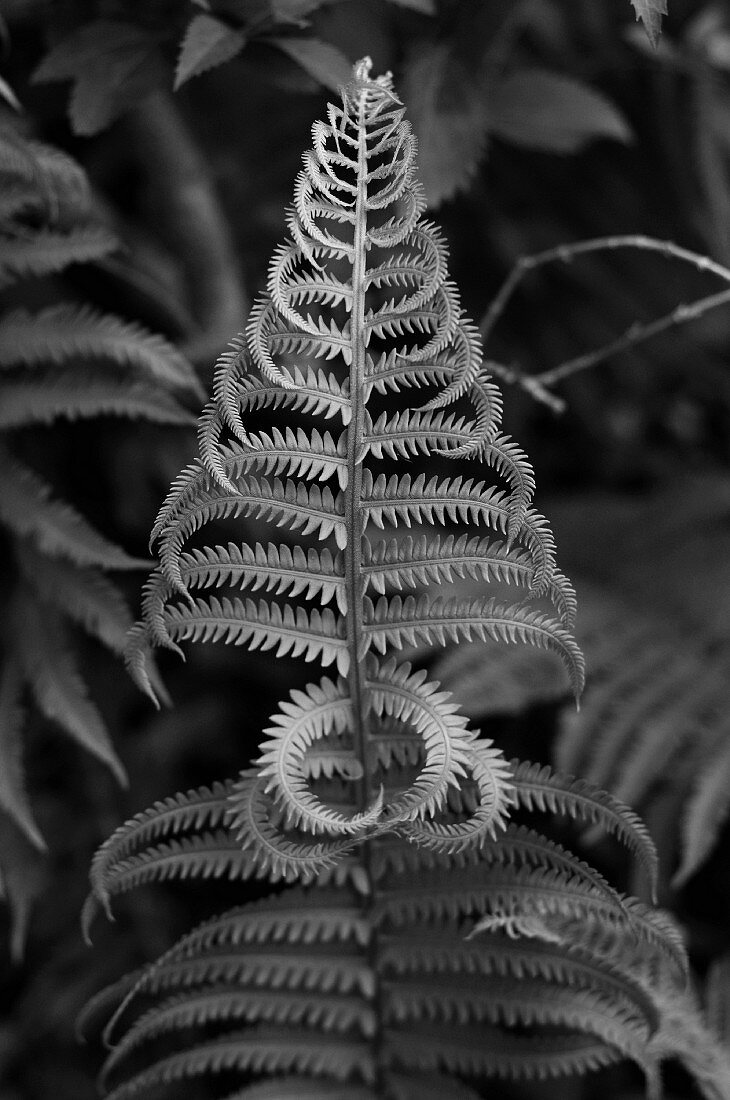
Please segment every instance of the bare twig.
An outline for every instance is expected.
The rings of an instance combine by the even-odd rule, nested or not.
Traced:
[[[696,301],[689,305],[681,304],[668,314],[645,324],[635,323],[621,336],[612,342],[594,351],[567,361],[552,369],[531,377],[530,381],[538,383],[545,387],[554,385],[568,376],[596,365],[611,357],[669,329],[696,319],[713,309],[726,304],[730,304],[730,288]]]
[[[509,384],[517,384],[532,396],[535,400],[544,404],[557,414],[564,412],[566,407],[566,402],[561,398],[553,394],[538,380],[538,376],[525,374],[516,363],[509,366],[494,361],[490,361],[485,364],[490,373],[499,377]]]
[[[599,364],[609,358],[667,330],[696,319],[711,310],[730,303],[730,289],[704,297],[690,304],[680,304],[668,314],[647,323],[636,322],[620,336],[606,345],[562,363],[556,367],[535,375],[527,375],[517,367],[490,363],[490,369],[508,382],[516,384],[557,412],[563,411],[565,404],[549,393],[549,387],[576,373]],[[479,326],[484,341],[488,338],[517,288],[527,275],[539,267],[555,262],[570,263],[576,257],[594,252],[626,248],[650,251],[689,263],[699,270],[715,275],[730,285],[730,270],[710,258],[670,242],[639,235],[625,235],[599,238],[556,247],[518,260],[491,303]]]

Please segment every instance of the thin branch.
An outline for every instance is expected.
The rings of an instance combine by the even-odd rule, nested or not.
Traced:
[[[576,373],[592,367],[663,332],[696,319],[716,308],[730,303],[730,289],[704,297],[688,305],[682,303],[666,315],[646,323],[635,322],[620,336],[606,345],[562,363],[556,367],[535,375],[524,374],[518,367],[489,362],[491,371],[509,383],[516,384],[556,412],[564,412],[565,402],[550,393],[548,388]],[[639,235],[624,235],[593,239],[568,245],[562,245],[519,259],[490,305],[479,326],[485,341],[504,312],[509,301],[524,278],[538,267],[555,262],[570,263],[575,257],[594,252],[624,248],[632,248],[651,251],[692,264],[697,269],[717,276],[730,285],[730,270],[716,261],[670,242]]]
[[[566,406],[565,400],[553,394],[538,380],[538,376],[526,374],[517,364],[507,365],[492,361],[484,364],[490,373],[499,377],[509,384],[518,385],[532,396],[535,400],[544,404],[557,414],[564,413]]]
[[[711,310],[730,303],[730,288],[699,300],[689,305],[681,304],[668,314],[645,324],[635,323],[628,328],[624,334],[605,346],[567,361],[554,368],[527,378],[532,383],[536,383],[544,387],[552,386],[571,375],[596,365],[611,357],[669,329],[696,319]]]
[[[691,264],[699,270],[713,274],[730,284],[730,270],[706,256],[699,254],[670,242],[641,235],[621,235],[592,239],[567,245],[562,245],[519,259],[506,279],[483,317],[479,327],[483,341],[487,340],[514,293],[526,276],[537,268],[555,262],[570,263],[576,257],[594,252],[630,248],[656,252],[668,258],[675,258]]]

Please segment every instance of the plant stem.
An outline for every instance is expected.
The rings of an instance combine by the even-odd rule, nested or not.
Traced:
[[[362,450],[364,439],[365,408],[364,397],[365,347],[364,328],[365,294],[364,285],[367,218],[366,207],[366,153],[364,124],[359,119],[358,132],[358,162],[352,273],[353,296],[350,320],[351,360],[349,378],[349,389],[352,411],[347,436],[347,461],[346,514],[347,544],[345,550],[345,583],[347,603],[346,619],[349,660],[348,677],[356,753],[363,766],[363,808],[369,803],[370,785],[367,770],[366,696],[364,659],[361,655],[362,639],[364,586],[362,571]]]
[[[669,329],[689,322],[716,308],[730,303],[730,288],[702,298],[690,304],[680,304],[668,314],[649,322],[632,324],[621,336],[603,346],[564,362],[553,368],[534,375],[526,375],[516,366],[509,367],[496,363],[489,363],[489,369],[509,383],[518,384],[534,398],[558,412],[564,411],[565,402],[549,393],[550,387],[574,374],[600,364],[609,358]],[[516,290],[526,276],[537,268],[553,262],[569,263],[577,256],[600,251],[630,248],[656,252],[691,264],[699,270],[713,274],[730,285],[730,270],[712,259],[670,242],[639,235],[624,235],[599,238],[557,247],[519,259],[493,299],[480,324],[483,341],[488,338]]]

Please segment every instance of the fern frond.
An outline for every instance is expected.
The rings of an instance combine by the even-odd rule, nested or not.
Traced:
[[[730,813],[730,743],[725,730],[725,736],[719,752],[713,754],[699,770],[694,780],[693,789],[685,807],[681,827],[683,846],[681,862],[674,875],[672,882],[676,888],[685,884],[705,861],[713,847],[722,826]]]
[[[308,612],[304,608],[259,601],[211,597],[208,601],[198,598],[192,606],[180,605],[168,607],[165,613],[165,628],[171,640],[220,641],[237,645],[247,644],[249,649],[276,650],[276,656],[302,656],[308,661],[319,659],[324,666],[335,663],[341,675],[346,674],[349,658],[342,623],[327,607],[320,611],[315,608]]]
[[[38,423],[48,424],[59,418],[72,420],[109,415],[144,419],[164,424],[193,424],[195,419],[168,393],[142,381],[132,382],[124,378],[100,377],[96,371],[75,367],[67,369],[57,369],[51,372],[37,371],[33,377],[3,384],[0,411],[0,429],[13,429]]]
[[[314,841],[310,835],[300,834],[292,838],[282,831],[281,824],[266,790],[267,783],[254,771],[242,773],[231,794],[231,816],[230,825],[240,846],[251,858],[258,874],[274,881],[281,879],[310,881],[322,871],[335,867],[342,854],[352,848],[357,838],[346,834],[340,838]],[[367,813],[376,819],[380,813],[380,803],[378,799]]]
[[[191,365],[175,347],[158,335],[150,332],[135,322],[127,322],[113,315],[103,314],[86,305],[61,303],[32,314],[24,309],[8,313],[0,321],[0,367],[33,366],[45,363],[62,364],[75,357],[104,359],[120,366],[137,368],[152,381],[166,387],[189,389],[202,399],[204,394]]]
[[[138,814],[116,830],[99,849],[93,858],[90,878],[93,895],[105,905],[108,898],[107,881],[113,870],[139,848],[162,838],[174,837],[189,830],[215,829],[221,825],[229,809],[228,798],[232,784],[215,784],[211,788],[203,787],[156,802],[150,809]]]
[[[77,162],[60,149],[23,136],[4,126],[0,143],[0,171],[5,175],[16,178],[13,182],[24,181],[33,194],[33,206],[42,208],[50,224],[72,222],[89,215],[91,208],[91,190],[86,175]],[[3,190],[7,184],[5,180]]]
[[[641,860],[649,875],[652,892],[656,890],[658,867],[658,853],[645,825],[632,810],[608,793],[580,779],[555,773],[547,766],[525,762],[512,761],[514,800],[528,809],[538,809],[544,812],[560,813],[594,824],[599,824],[609,834],[615,834]]]
[[[215,988],[201,992],[179,995],[166,1001],[158,1008],[150,1010],[128,1031],[107,1060],[103,1081],[140,1045],[171,1031],[222,1023],[254,1023],[306,1029],[318,1028],[335,1035],[357,1029],[363,1036],[371,1036],[377,1028],[373,1010],[359,999],[340,996],[319,995],[311,992],[297,994],[290,990],[268,991]]]
[[[127,634],[132,625],[131,615],[121,592],[100,569],[91,566],[81,567],[62,558],[53,558],[35,551],[32,545],[25,544],[18,555],[20,569],[28,585],[36,590],[43,601],[53,606],[78,623],[91,635],[97,638],[118,655],[124,652]]]
[[[388,646],[402,647],[404,641],[414,644],[419,640],[443,645],[449,640],[471,639],[473,635],[483,640],[489,638],[511,644],[519,642],[554,650],[562,659],[575,695],[580,696],[584,679],[584,665],[581,652],[571,635],[558,622],[528,607],[517,605],[510,607],[498,604],[493,599],[473,601],[431,599],[427,596],[402,598],[397,595],[390,598],[382,597],[374,605],[367,600],[365,636],[377,651],[384,653]]]
[[[363,572],[378,593],[385,594],[387,585],[397,589],[447,583],[468,577],[478,580],[503,582],[530,588],[534,581],[534,570],[527,552],[487,538],[435,534],[432,538],[425,535],[363,543],[364,558]],[[545,587],[545,596],[551,600],[565,628],[572,629],[576,611],[575,591],[569,581],[560,573],[553,571]]]
[[[67,558],[81,566],[102,566],[109,569],[134,569],[148,565],[143,559],[133,558],[102,536],[71,506],[61,501],[51,499],[52,489],[27,467],[3,451],[0,455],[3,466],[3,476],[0,480],[0,520],[19,535],[32,537],[45,554]]]
[[[479,522],[507,534],[521,507],[502,492],[470,479],[440,479],[435,476],[427,480],[423,474],[413,479],[407,474],[401,477],[380,475],[374,480],[367,469],[363,477],[364,504],[367,518],[382,528],[386,520],[395,527],[400,523],[410,526],[414,523],[438,524]],[[530,507],[520,521],[518,536],[531,555],[535,572],[533,586],[538,592],[549,581],[554,570],[554,543],[545,519]]]
[[[28,238],[7,238],[3,240],[0,261],[0,285],[6,285],[22,278],[52,274],[62,271],[71,264],[99,259],[118,249],[120,243],[106,228],[99,226],[75,227],[66,234],[49,230],[37,230]]]
[[[46,848],[45,842],[34,819],[26,789],[22,756],[21,731],[24,717],[23,698],[23,677],[17,661],[11,656],[5,660],[0,675],[0,810],[9,816],[35,847],[41,850]]]
[[[19,590],[10,613],[14,627],[18,658],[25,678],[29,684],[38,707],[45,716],[55,722],[70,736],[109,767],[121,783],[126,783],[125,771],[112,746],[109,735],[99,711],[87,696],[86,687],[77,670],[70,648],[65,639],[62,624],[52,609],[35,600],[31,594]]]
[[[105,1067],[113,1100],[126,1100],[209,1073],[232,1071],[242,1078],[236,1097],[333,1095],[355,1097],[474,1099],[461,1077],[548,1078],[633,1058],[654,1087],[665,1040],[667,990],[685,997],[686,957],[681,936],[670,918],[623,895],[573,852],[508,818],[517,807],[567,815],[615,834],[656,874],[656,854],[638,818],[620,802],[583,781],[504,759],[499,748],[470,728],[455,699],[398,655],[407,645],[476,640],[535,645],[558,655],[578,696],[583,684],[583,658],[572,634],[576,594],[557,568],[551,529],[532,505],[535,478],[522,450],[500,430],[500,393],[485,371],[477,330],[463,315],[442,240],[423,216],[424,199],[414,175],[416,144],[388,76],[373,81],[363,61],[325,121],[315,124],[288,216],[289,238],[273,255],[266,292],[253,308],[245,331],[218,360],[213,398],[199,424],[200,458],[183,470],[164,502],[153,531],[161,560],[145,589],[142,622],[133,629],[127,658],[138,680],[154,694],[147,660],[153,646],[213,640],[303,658],[337,670],[289,693],[265,729],[258,757],[233,783],[167,799],[122,827],[95,857],[88,911],[140,883],[188,878],[266,879],[282,885],[276,896],[213,917],[96,1003],[95,1014],[110,1013],[104,1037],[122,1036]],[[298,544],[222,542],[217,526],[245,517],[298,533]],[[387,461],[459,461],[456,475],[392,473]],[[466,578],[480,584],[476,597],[417,591]],[[490,466],[504,490],[460,473],[468,461]],[[523,601],[510,607],[492,594],[494,582],[522,588]],[[385,525],[419,529],[402,539],[371,539]],[[180,1031],[203,1031],[172,1054]],[[208,524],[216,524],[215,545],[201,545]],[[409,392],[417,391],[420,407],[402,408]]]
[[[621,1060],[623,1052],[596,1038],[578,1033],[566,1034],[559,1032],[546,1037],[529,1037],[507,1034],[504,1030],[482,1026],[470,1028],[461,1027],[455,1032],[444,1034],[444,1030],[435,1025],[428,1028],[421,1026],[417,1032],[393,1038],[391,1047],[387,1052],[403,1066],[414,1070],[427,1068],[444,1069],[471,1076],[480,1075],[494,1076],[511,1080],[545,1080],[599,1069]]]

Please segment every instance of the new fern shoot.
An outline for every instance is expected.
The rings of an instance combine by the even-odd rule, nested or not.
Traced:
[[[539,766],[507,760],[496,746],[469,728],[456,703],[407,658],[407,647],[479,639],[544,646],[560,654],[576,696],[583,685],[583,660],[572,633],[575,593],[556,565],[549,524],[532,506],[533,472],[520,448],[500,431],[501,401],[447,271],[445,244],[427,219],[415,169],[416,143],[388,75],[372,79],[367,58],[313,132],[288,217],[290,237],[271,259],[267,292],[255,305],[245,332],[218,362],[213,399],[200,417],[200,457],[177,478],[153,528],[161,559],[145,588],[143,621],[132,632],[127,661],[136,680],[155,697],[147,666],[151,649],[213,640],[300,657],[326,670],[280,703],[254,762],[237,779],[170,797],[121,826],[95,856],[87,921],[116,895],[142,883],[177,877],[283,880],[290,884],[268,899],[241,905],[201,925],[153,964],[100,994],[87,1010],[87,1022],[102,1021],[113,1048],[103,1074],[113,1100],[142,1096],[213,1073],[238,1074],[237,1098],[475,1098],[486,1074],[528,1078],[582,1071],[628,1057],[640,1065],[656,1093],[658,1062],[669,1053],[662,1006],[672,1005],[671,1055],[710,1059],[686,981],[682,940],[667,916],[619,893],[570,851],[511,818],[521,808],[563,813],[618,835],[655,876],[656,852],[639,818],[610,795]],[[483,596],[466,600],[448,595],[451,581],[467,576],[483,584]],[[233,541],[206,545],[200,532],[227,521]],[[254,521],[271,524],[270,542],[240,542]],[[522,591],[520,602],[503,602],[498,593],[508,583]],[[685,1040],[677,1016],[695,1028]]]
[[[232,826],[263,872],[316,874],[363,837],[393,831],[448,853],[479,842],[503,829],[510,795],[509,771],[499,751],[470,731],[452,703],[394,655],[409,642],[485,637],[550,646],[562,656],[577,694],[582,686],[582,658],[570,631],[574,600],[571,586],[557,570],[548,523],[529,506],[535,481],[524,454],[500,429],[500,395],[484,370],[477,332],[462,313],[456,289],[448,278],[445,243],[422,215],[424,203],[414,172],[416,143],[388,78],[372,80],[363,61],[338,108],[313,127],[313,150],[306,153],[288,220],[291,237],[272,257],[266,295],[255,304],[245,335],[218,366],[214,397],[200,421],[200,459],[178,478],[155,525],[162,560],[146,591],[144,624],[129,663],[146,687],[145,644],[176,646],[183,640],[218,640],[294,654],[337,670],[287,701],[275,718],[254,770],[242,777],[232,800]],[[198,528],[224,516],[255,515],[301,537],[295,542],[182,549]],[[465,572],[484,578],[505,577],[527,589],[528,600],[508,607],[487,596],[466,605],[442,595],[411,594]],[[505,478],[506,492],[473,477],[385,472],[429,455],[470,461],[478,476],[489,465]],[[320,769],[349,780],[356,810],[327,803],[312,790],[310,756],[314,750]],[[473,813],[459,825],[439,820],[449,791],[467,776],[479,791]],[[380,773],[394,753],[417,760],[423,747],[420,771],[402,791],[387,791]],[[373,413],[374,398],[407,391],[420,397],[417,407]],[[282,426],[251,430],[251,413],[270,410]],[[256,599],[213,594],[233,587],[273,594]],[[494,530],[498,539],[448,534],[457,523],[468,530]],[[406,539],[385,538],[386,528],[418,531]],[[309,428],[291,426],[294,411],[308,414]],[[535,601],[545,596],[556,612],[548,615]],[[468,405],[470,416],[450,410],[459,400]]]

